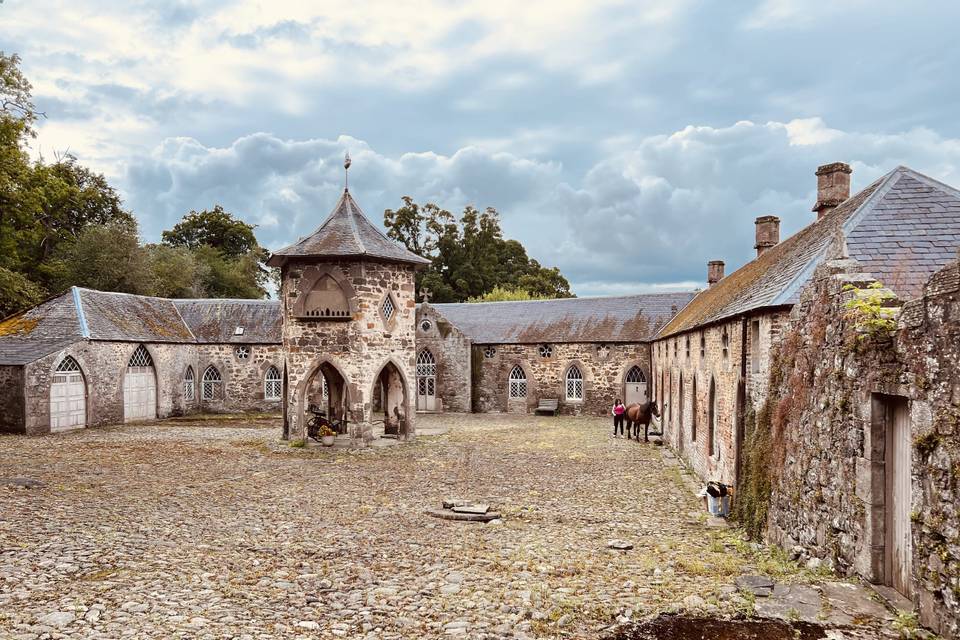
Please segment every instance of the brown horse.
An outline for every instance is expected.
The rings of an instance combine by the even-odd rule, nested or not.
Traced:
[[[639,442],[639,428],[641,424],[644,426],[644,441],[649,442],[648,436],[649,430],[649,426],[652,415],[660,419],[661,415],[656,400],[652,400],[646,403],[633,403],[627,406],[625,411],[627,430],[627,437],[630,438],[632,428],[635,439]]]

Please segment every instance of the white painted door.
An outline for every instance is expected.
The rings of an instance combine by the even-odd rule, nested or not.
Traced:
[[[625,392],[624,403],[628,405],[634,403],[647,403],[647,385],[642,372],[639,367],[633,366],[627,373],[625,377]]]
[[[417,376],[417,404],[416,409],[419,411],[436,411],[436,362],[432,354],[429,350],[425,349],[418,354],[416,370]]]
[[[69,373],[55,373],[51,387],[50,404],[50,431],[55,432],[84,427],[86,414],[85,401],[85,387],[82,374],[77,372]]]
[[[911,433],[907,401],[896,399],[888,403],[887,436],[885,446],[885,476],[886,542],[885,546],[887,582],[901,593],[909,597],[911,592],[912,554],[911,527],[910,515],[912,502],[911,481]]]
[[[124,381],[124,422],[144,420],[151,420],[156,418],[156,382],[153,366],[132,366],[127,368]]]

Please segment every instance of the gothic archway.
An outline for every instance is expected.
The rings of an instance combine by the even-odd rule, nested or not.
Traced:
[[[395,436],[399,438],[405,438],[410,432],[410,409],[408,401],[407,384],[402,372],[394,362],[388,361],[382,366],[374,381],[374,385],[371,394],[371,422],[383,422],[384,436]]]

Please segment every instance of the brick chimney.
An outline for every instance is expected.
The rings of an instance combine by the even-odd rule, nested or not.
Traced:
[[[780,219],[772,215],[756,217],[755,224],[755,248],[757,252],[757,258],[761,255],[768,249],[779,243],[779,235]]]
[[[816,171],[818,190],[817,201],[812,210],[818,213],[818,220],[850,197],[850,176],[852,169],[848,164],[839,162],[819,166]]]
[[[722,279],[724,276],[724,269],[725,265],[724,261],[717,260],[708,262],[708,272],[707,276],[708,286],[711,286]]]

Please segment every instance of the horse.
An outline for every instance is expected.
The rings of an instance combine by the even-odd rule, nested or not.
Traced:
[[[661,414],[658,406],[656,400],[652,400],[646,403],[632,403],[626,407],[625,413],[627,428],[627,437],[630,438],[632,428],[635,439],[639,442],[639,425],[644,425],[644,442],[649,442],[648,434],[650,421],[652,416],[660,418]]]

